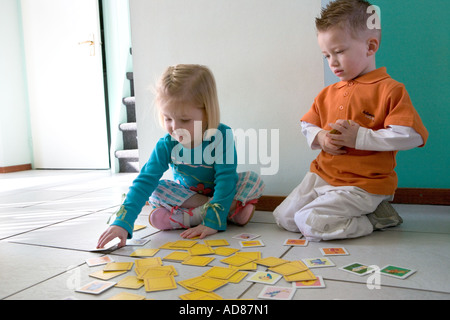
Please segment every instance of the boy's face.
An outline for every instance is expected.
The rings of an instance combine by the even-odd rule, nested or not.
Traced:
[[[318,33],[318,44],[329,64],[330,68],[341,81],[347,81],[356,78],[376,69],[374,56],[374,52],[370,52],[368,41],[354,38],[349,32],[338,27],[334,27],[328,30]]]

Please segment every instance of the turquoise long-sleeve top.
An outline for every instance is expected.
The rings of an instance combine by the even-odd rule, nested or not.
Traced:
[[[214,135],[203,141],[201,145],[191,149],[185,148],[168,134],[159,140],[148,161],[144,166],[130,188],[113,224],[124,228],[128,233],[128,238],[132,238],[134,223],[142,209],[157,186],[163,174],[171,167],[173,172],[174,180],[190,190],[196,191],[213,198],[205,208],[206,212],[202,224],[217,230],[226,230],[228,213],[236,192],[236,186],[238,178],[237,169],[237,157],[232,130],[224,124],[220,124]]]

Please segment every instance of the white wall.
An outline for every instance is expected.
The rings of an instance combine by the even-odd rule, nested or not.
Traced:
[[[1,45],[0,56],[0,95],[1,99],[0,106],[0,167],[4,167],[28,164],[32,163],[30,134],[28,129],[29,124],[28,101],[25,70],[24,67],[24,59],[20,9],[19,2],[15,0],[2,0],[0,3],[0,41]]]
[[[209,66],[216,77],[223,122],[235,129],[279,129],[279,147],[272,156],[271,165],[245,164],[239,166],[239,171],[252,170],[259,172],[261,167],[276,166],[275,161],[279,158],[278,174],[262,176],[267,185],[265,195],[287,195],[302,179],[316,153],[309,150],[300,129],[299,119],[311,106],[314,98],[323,87],[323,60],[316,41],[314,18],[320,13],[321,0],[213,0],[130,0],[132,29],[133,59],[137,108],[139,145],[141,166],[146,162],[157,140],[164,134],[154,118],[153,95],[149,89],[167,66],[180,63],[197,63]]]

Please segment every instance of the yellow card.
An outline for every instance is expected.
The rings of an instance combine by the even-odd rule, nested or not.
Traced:
[[[246,241],[240,241],[241,248],[242,247],[244,248],[249,247],[260,247],[265,246],[263,242],[260,240],[250,240]]]
[[[231,248],[219,247],[214,249],[215,253],[215,254],[223,256],[229,256],[239,251],[239,249]]]
[[[239,269],[214,266],[204,273],[203,272],[203,276],[207,277],[220,279],[225,280],[229,279],[231,277],[236,273],[237,273]]]
[[[221,260],[220,261],[227,264],[238,267],[256,260],[257,259],[248,258],[244,256],[240,256],[236,254],[232,256],[225,258]]]
[[[138,289],[144,286],[144,282],[137,277],[135,276],[128,276],[118,281],[118,283],[114,286],[118,287],[132,289]]]
[[[140,269],[149,267],[160,266],[162,265],[162,262],[160,257],[152,257],[154,258],[137,259],[135,262],[136,268]]]
[[[235,266],[229,265],[229,267],[233,268],[237,268],[239,270],[257,270],[257,264],[253,262],[250,262],[240,266]]]
[[[109,298],[106,300],[144,300],[147,298],[144,296],[126,292],[122,292]]]
[[[283,259],[282,259],[275,257],[267,257],[267,258],[256,260],[255,263],[265,266],[269,267],[273,267],[286,263],[290,262],[290,261]]]
[[[180,240],[173,242],[171,245],[172,248],[186,248],[184,249],[190,248],[196,244],[198,243],[198,241],[192,240]]]
[[[233,283],[238,283],[244,278],[248,275],[248,272],[246,272],[238,271],[238,272],[233,275],[233,276],[228,279],[228,282]]]
[[[139,272],[138,274],[138,278],[140,279],[151,278],[157,278],[166,277],[172,275],[172,271],[167,269],[158,269],[161,267],[149,267],[151,268],[146,268],[143,272]]]
[[[182,286],[186,289],[190,291],[195,291],[196,289],[192,287],[191,288],[191,284],[196,282],[200,280],[201,280],[202,276],[197,276],[199,277],[196,277],[180,281],[178,281],[178,284]]]
[[[317,277],[313,274],[311,270],[308,269],[308,270],[290,275],[286,276],[284,276],[284,279],[289,282],[300,281],[306,281],[317,280]]]
[[[237,252],[236,254],[237,256],[241,256],[256,260],[257,259],[261,259],[262,255],[261,252],[257,251],[253,252],[251,251],[247,251],[249,252]]]
[[[204,255],[213,254],[216,252],[210,247],[205,245],[199,244],[197,244],[187,250],[190,255],[192,256],[197,255]]]
[[[160,250],[158,249],[139,249],[135,251],[129,256],[147,257],[152,257]]]
[[[129,271],[117,271],[103,272],[103,270],[99,270],[88,275],[90,276],[98,279],[105,280],[109,280],[113,278],[128,272]]]
[[[161,249],[174,250],[174,248],[172,248],[172,246],[173,242],[168,242],[164,244],[159,247]]]
[[[131,270],[133,266],[133,262],[110,262],[112,263],[108,263],[103,270],[104,272],[121,271],[127,271]]]
[[[175,289],[177,288],[177,285],[173,276],[165,276],[167,277],[159,278],[145,278],[144,280],[145,288],[146,292],[150,292],[166,290]]]
[[[228,246],[229,244],[227,240],[225,239],[215,239],[217,240],[211,239],[213,240],[204,240],[204,243],[208,246],[214,247],[217,246]]]
[[[222,300],[224,299],[220,296],[212,292],[206,292],[198,290],[179,296],[182,300]]]
[[[226,280],[217,279],[202,277],[203,278],[199,280],[190,284],[191,287],[202,291],[211,292],[223,286],[228,283]]]
[[[281,265],[269,268],[269,270],[280,274],[286,276],[301,272],[308,270],[308,268],[303,262],[299,261],[295,261],[287,263]]]
[[[180,262],[183,261],[190,256],[189,253],[181,251],[174,251],[161,259],[171,261],[176,261]]]
[[[191,256],[183,261],[182,264],[188,265],[199,266],[205,266],[215,259],[214,257],[195,256]]]
[[[134,225],[133,231],[137,231],[143,229],[147,228],[146,227],[145,225]]]

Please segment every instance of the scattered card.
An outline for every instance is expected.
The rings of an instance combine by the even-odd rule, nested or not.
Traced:
[[[213,239],[211,240],[204,240],[205,245],[212,247],[221,246],[228,246],[229,244],[227,240],[225,239]]]
[[[234,274],[238,272],[238,269],[224,267],[214,266],[204,273],[203,274],[204,277],[217,278],[215,279],[227,280],[233,276]]]
[[[307,266],[302,262],[300,261],[294,261],[286,263],[269,268],[269,270],[280,274],[284,276],[288,276],[294,274],[308,270]]]
[[[126,292],[122,292],[109,298],[107,299],[110,300],[144,300],[147,298],[144,296]]]
[[[321,257],[319,258],[310,258],[302,259],[302,260],[308,268],[315,268],[332,267],[336,265],[328,258],[326,257]]]
[[[103,270],[99,270],[88,275],[91,277],[92,277],[103,280],[109,280],[116,277],[126,273],[129,271],[114,271],[104,272]]]
[[[268,286],[264,286],[263,290],[262,290],[258,296],[258,298],[264,299],[283,300],[291,300],[293,297],[295,293],[295,288],[284,287]]]
[[[182,264],[188,265],[199,266],[205,266],[207,265],[215,259],[214,257],[196,256],[191,256],[183,261]]]
[[[305,239],[286,239],[283,245],[288,246],[307,246],[309,242]]]
[[[177,285],[175,281],[174,276],[165,276],[167,277],[155,278],[145,278],[144,280],[145,288],[146,292],[150,292],[168,290],[177,288]]]
[[[104,256],[102,257],[98,257],[86,259],[85,261],[88,266],[91,267],[102,265],[112,262],[114,261],[108,256]]]
[[[129,246],[142,246],[144,245],[152,239],[148,238],[146,239],[130,239],[126,240],[126,245]]]
[[[185,294],[179,296],[179,298],[183,300],[222,300],[224,299],[220,296],[212,292],[206,292],[198,290]]]
[[[246,280],[252,282],[262,283],[267,284],[274,284],[279,280],[281,279],[281,275],[274,273],[270,272],[258,271],[249,275]]]
[[[336,256],[349,255],[349,253],[345,248],[341,247],[331,247],[329,248],[320,248],[320,250],[324,256]]]
[[[241,247],[246,248],[256,247],[260,247],[265,246],[263,242],[260,240],[251,240],[247,241],[240,241],[240,243]]]
[[[153,257],[161,249],[139,249],[135,251],[129,256],[138,257]]]
[[[195,289],[207,292],[211,292],[227,284],[228,282],[229,281],[218,279],[203,277],[201,277],[199,280],[191,283],[190,286],[191,287]]]
[[[255,263],[268,267],[273,267],[277,266],[290,262],[290,261],[283,259],[282,259],[275,257],[267,257],[267,258],[256,260]]]
[[[366,275],[375,271],[375,269],[370,267],[370,266],[356,262],[342,267],[338,269],[351,273],[355,275],[362,276]]]
[[[248,263],[250,263],[254,261],[256,259],[238,255],[234,254],[236,255],[219,260],[223,263],[228,264],[232,266],[239,267]]]
[[[134,289],[138,289],[144,286],[144,281],[135,276],[128,276],[118,281],[118,283],[114,286],[122,288]]]
[[[121,271],[127,271],[131,270],[133,266],[133,262],[110,262],[112,263],[108,263],[103,270],[104,272]]]
[[[285,275],[284,278],[287,282],[304,281],[309,281],[316,280],[317,278],[312,272],[310,269],[297,273],[289,275]]]
[[[384,275],[393,277],[399,279],[405,279],[417,271],[412,269],[391,265],[387,265],[380,270],[380,273]]]
[[[234,239],[243,240],[252,240],[261,236],[259,235],[248,233],[242,233],[234,236],[233,237]]]
[[[111,282],[105,281],[95,280],[75,290],[78,292],[92,294],[98,295],[112,287],[117,284],[115,282]]]
[[[108,243],[102,248],[95,248],[88,251],[93,252],[98,252],[107,251],[111,251],[116,249],[118,244],[120,243],[120,239],[119,238],[115,238]]]
[[[216,255],[227,256],[229,256],[239,251],[239,249],[232,248],[218,247],[219,248],[215,248],[214,251]]]
[[[326,288],[325,283],[322,276],[317,276],[317,278],[316,280],[304,281],[298,281],[292,282],[293,288],[301,289]]]

